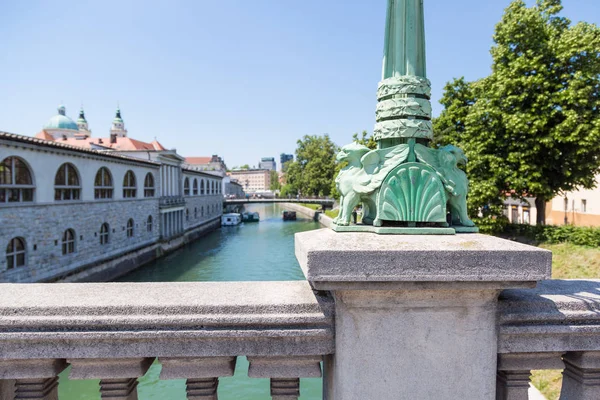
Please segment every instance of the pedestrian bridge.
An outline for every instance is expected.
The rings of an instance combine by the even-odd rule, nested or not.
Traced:
[[[269,198],[249,198],[247,199],[225,199],[223,204],[226,206],[229,205],[237,205],[253,203],[292,203],[315,204],[320,204],[324,208],[332,208],[335,201],[335,199],[324,198],[324,199],[307,198],[293,199]]]

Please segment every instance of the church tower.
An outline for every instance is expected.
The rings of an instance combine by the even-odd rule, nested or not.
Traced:
[[[121,112],[120,108],[117,108],[116,114],[114,120],[113,118],[112,126],[110,132],[111,137],[127,137],[127,130],[125,129],[124,122],[121,116]]]
[[[82,133],[91,134],[91,132],[89,129],[87,120],[86,120],[83,107],[81,107],[79,114],[78,120],[76,122],[80,132]]]

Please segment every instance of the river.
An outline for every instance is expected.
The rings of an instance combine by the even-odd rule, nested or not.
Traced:
[[[120,279],[123,282],[223,281],[270,281],[303,280],[304,277],[294,254],[294,233],[321,228],[319,223],[299,216],[297,221],[282,221],[281,214],[284,208],[278,204],[253,204],[248,206],[248,211],[256,211],[260,213],[260,222],[232,227],[223,227],[163,258],[141,268]],[[270,398],[269,379],[247,378],[248,363],[245,357],[238,357],[234,377],[220,378],[218,394],[220,400],[262,400]],[[140,400],[185,400],[185,380],[158,380],[161,367],[156,361],[146,375],[139,380],[138,392]],[[68,379],[68,369],[60,375],[59,400],[100,400],[97,380],[74,381]],[[322,398],[322,388],[321,379],[301,379],[301,400],[317,400]]]

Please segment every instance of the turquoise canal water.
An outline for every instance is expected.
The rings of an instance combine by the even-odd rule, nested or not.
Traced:
[[[256,211],[260,213],[261,222],[253,224],[245,224],[235,227],[224,227],[177,251],[166,257],[145,266],[120,279],[123,282],[209,281],[267,281],[304,280],[303,275],[294,254],[294,233],[312,230],[320,228],[318,223],[308,219],[303,219],[298,214],[298,221],[282,221],[281,214],[284,208],[280,205],[254,204],[248,206],[248,211]],[[253,379],[247,376],[248,363],[245,357],[238,357],[234,377],[220,378],[218,394],[220,400],[261,400],[270,399],[269,379]],[[145,376],[141,378],[138,388],[139,400],[185,400],[185,380],[159,380],[161,365],[155,362]],[[100,400],[98,380],[77,381],[68,379],[68,369],[60,375],[59,400]],[[321,379],[301,379],[301,400],[317,400],[322,398],[322,386]]]

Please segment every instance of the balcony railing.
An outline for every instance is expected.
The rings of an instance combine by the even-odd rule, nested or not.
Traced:
[[[188,398],[216,399],[219,376],[233,376],[237,356],[248,356],[250,377],[271,378],[271,395],[277,399],[293,399],[299,395],[299,377],[321,377],[321,359],[334,351],[333,313],[331,298],[314,294],[306,281],[291,282],[216,283],[70,284],[0,284],[0,376],[2,399],[22,398],[57,399],[57,375],[70,365],[70,379],[100,379],[101,398],[122,399],[136,399],[137,378],[145,374],[156,357],[162,364],[161,379],[186,379]]]

